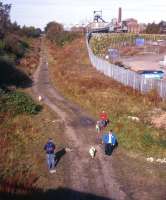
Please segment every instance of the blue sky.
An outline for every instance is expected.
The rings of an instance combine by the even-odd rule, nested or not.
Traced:
[[[118,8],[122,6],[122,19],[131,18],[136,18],[140,22],[144,22],[146,23],[156,21],[154,22],[158,22],[162,20],[166,20],[166,0],[3,0],[4,3],[12,3],[11,16],[11,20],[16,21],[21,25],[34,26],[44,28],[47,23],[51,21],[56,21],[62,23],[66,26],[71,26],[71,25],[87,23],[93,19],[93,10],[102,10],[104,20],[109,22],[113,18],[118,17]]]

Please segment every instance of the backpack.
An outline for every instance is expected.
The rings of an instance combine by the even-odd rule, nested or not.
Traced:
[[[53,153],[55,149],[55,145],[52,143],[50,142],[46,144],[45,149],[47,153]]]

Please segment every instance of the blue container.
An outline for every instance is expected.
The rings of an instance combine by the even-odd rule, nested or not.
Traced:
[[[135,42],[136,46],[144,46],[145,41],[144,38],[136,38]]]
[[[159,79],[163,79],[164,75],[164,72],[160,70],[144,70],[136,72],[138,73],[145,78],[152,78]]]

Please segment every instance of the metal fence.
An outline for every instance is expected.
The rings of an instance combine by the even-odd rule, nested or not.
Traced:
[[[99,71],[119,82],[126,86],[132,87],[132,88],[137,90],[144,94],[151,90],[155,89],[162,98],[166,98],[166,80],[161,80],[155,79],[145,78],[139,74],[135,72],[128,69],[125,69],[116,65],[112,64],[105,60],[94,55],[92,51],[88,42],[88,39],[86,39],[86,41],[89,57],[92,65]]]

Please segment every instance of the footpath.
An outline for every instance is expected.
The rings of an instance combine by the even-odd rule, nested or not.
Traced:
[[[94,195],[92,199],[111,200],[120,200],[129,199],[125,193],[121,189],[114,175],[114,171],[112,165],[112,157],[105,156],[102,146],[96,143],[96,138],[97,136],[95,130],[95,120],[90,116],[79,108],[79,106],[75,105],[68,101],[62,96],[58,92],[52,85],[49,78],[47,55],[44,47],[44,43],[42,41],[42,48],[40,62],[38,69],[34,75],[34,79],[33,92],[36,97],[42,96],[42,102],[47,105],[50,109],[56,113],[59,117],[64,126],[64,135],[66,139],[67,147],[72,150],[66,153],[66,160],[67,164],[66,169],[65,185],[64,187],[73,191],[79,191],[79,193],[68,193],[67,199],[73,199],[71,200],[80,199],[89,199],[89,194]],[[89,148],[93,145],[97,151],[96,157],[92,159],[89,154]],[[80,198],[80,192],[86,195],[82,198]]]

